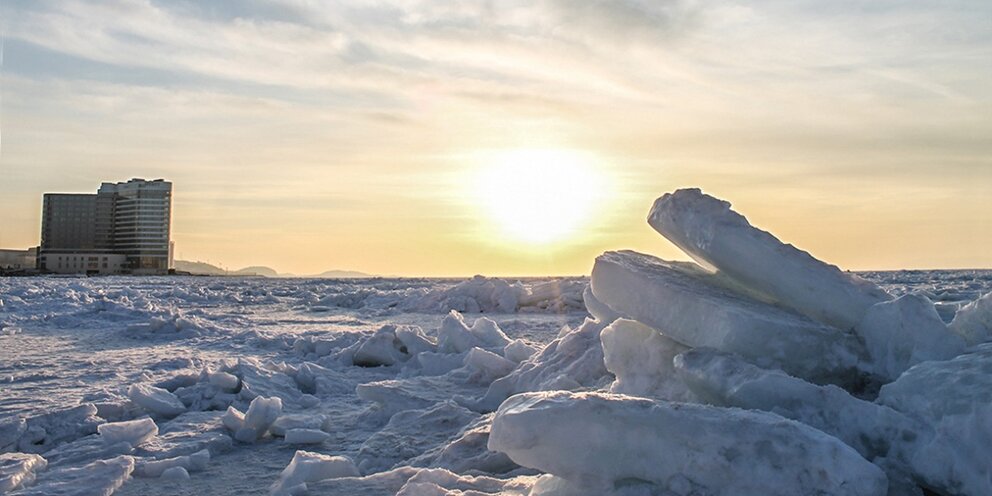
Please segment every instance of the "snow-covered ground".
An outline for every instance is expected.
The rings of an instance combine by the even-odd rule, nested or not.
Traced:
[[[864,273],[856,279],[760,233],[720,205],[686,190],[655,204],[650,223],[702,264],[674,263],[631,252],[611,252],[597,259],[591,278],[503,280],[374,279],[352,280],[164,277],[160,278],[0,278],[0,494],[509,494],[892,494],[986,494],[992,483],[989,459],[992,365],[990,306],[986,300],[954,314],[992,289],[992,271],[913,271]],[[734,249],[761,263],[739,265]]]

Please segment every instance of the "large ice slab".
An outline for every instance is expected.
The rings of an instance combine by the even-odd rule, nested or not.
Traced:
[[[146,384],[133,384],[128,391],[128,397],[136,404],[150,413],[164,417],[174,417],[186,411],[186,406],[180,401],[176,395],[167,390]]]
[[[276,495],[306,494],[306,483],[335,478],[359,476],[358,470],[352,460],[343,456],[332,456],[301,450],[297,450],[290,464],[283,471],[278,480],[271,488],[271,494]]]
[[[702,193],[699,189],[682,189],[664,195],[655,201],[647,220],[652,227],[702,265],[717,270],[746,287],[792,309],[818,320],[848,330],[858,324],[870,306],[891,298],[886,292],[871,283],[816,259],[806,252],[784,243],[769,233],[753,227],[746,218],[731,209],[730,203]]]
[[[855,336],[778,307],[749,298],[727,288],[720,283],[720,278],[690,263],[669,262],[633,251],[605,252],[597,258],[593,269],[591,284],[595,298],[616,311],[651,327],[682,344],[692,347],[710,347],[739,354],[759,365],[768,368],[781,368],[791,374],[818,382],[845,382],[854,377],[864,350]]]
[[[770,413],[650,400],[614,394],[550,392],[519,394],[505,401],[496,414],[489,440],[490,449],[504,452],[515,462],[581,484],[593,492],[607,493],[629,481],[643,481],[667,490],[679,489],[682,494],[793,496],[799,494],[885,496],[888,482],[883,472],[839,440],[810,427]]]
[[[984,495],[992,493],[992,425],[992,344],[979,345],[974,352],[960,356],[948,361],[934,361],[921,363],[906,371],[898,380],[882,387],[877,402],[916,418],[933,427],[936,435],[922,444],[912,463],[935,488],[942,489],[950,494]]]
[[[80,467],[67,467],[62,469],[45,471],[38,479],[36,484],[18,492],[18,496],[110,496],[127,481],[135,467],[135,461],[133,457],[125,455],[106,460],[99,460]]]

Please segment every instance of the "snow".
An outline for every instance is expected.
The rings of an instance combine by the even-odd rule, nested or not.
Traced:
[[[908,294],[891,301],[882,302],[870,307],[861,323],[857,326],[859,335],[864,338],[869,355],[875,364],[873,371],[889,380],[894,380],[913,365],[930,360],[948,360],[962,353],[966,345],[963,339],[949,330],[940,317],[931,301],[923,295]]]
[[[592,274],[591,287],[596,298],[618,312],[647,325],[686,346],[695,347],[705,346],[739,354],[763,366],[783,369],[798,376],[818,382],[847,382],[857,375],[860,358],[865,352],[856,337],[788,311],[750,298],[726,288],[717,277],[692,264],[667,261],[630,251],[605,253],[596,259]]]
[[[838,494],[876,493],[886,479],[890,495],[989,495],[990,377],[987,313],[992,271],[903,271],[860,274],[892,296],[867,305],[857,291],[845,302],[829,295],[849,287],[876,289],[739,224],[714,235],[714,244],[693,246],[697,258],[756,250],[755,266],[776,269],[734,276],[749,259],[719,259],[721,266],[667,261],[631,252],[609,252],[599,258],[592,278],[369,279],[365,280],[158,277],[0,278],[0,450],[3,488],[22,480],[10,494],[117,494],[121,496],[302,494],[593,494],[609,496],[809,493]],[[672,224],[697,234],[734,216],[721,209],[700,217],[707,199],[682,203]],[[772,292],[805,277],[821,311],[840,313],[853,325],[831,319]],[[304,441],[309,454],[295,456]]]
[[[699,494],[718,495],[758,494],[791,496],[797,494],[886,495],[887,479],[883,472],[842,442],[811,427],[768,413],[660,401],[603,393],[555,392],[521,393],[504,402],[495,416],[489,442],[490,449],[501,451],[521,465],[547,472],[590,491],[610,492],[635,481],[660,490],[679,491],[687,487]]]
[[[820,321],[847,330],[858,324],[870,306],[892,297],[869,282],[816,259],[809,254],[779,240],[769,233],[751,226],[745,217],[732,210],[730,203],[702,193],[699,189],[681,189],[658,198],[649,213],[648,224],[703,266],[722,273],[746,288],[777,303]]]
[[[98,426],[97,430],[106,445],[110,445],[125,442],[134,447],[136,447],[155,437],[160,432],[157,425],[151,418],[144,418],[130,421],[114,422],[105,423]]]

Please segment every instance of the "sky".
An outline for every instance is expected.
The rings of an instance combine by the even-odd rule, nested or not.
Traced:
[[[654,198],[680,187],[696,187],[730,202],[756,226],[845,269],[990,268],[992,259],[992,1],[778,1],[730,2],[666,0],[349,1],[3,0],[0,6],[0,248],[23,248],[38,244],[43,192],[94,192],[101,182],[160,177],[174,182],[173,238],[178,259],[208,261],[232,269],[256,264],[302,275],[343,268],[384,275],[427,276],[588,274],[596,255],[608,249],[635,249],[667,258],[686,258],[644,222]]]

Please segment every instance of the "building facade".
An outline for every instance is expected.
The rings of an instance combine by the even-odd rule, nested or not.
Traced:
[[[151,181],[133,179],[127,182],[103,183],[96,194],[44,194],[41,245],[38,258],[38,268],[48,272],[102,274],[109,273],[164,274],[171,268],[171,211],[172,183],[159,179]]]

